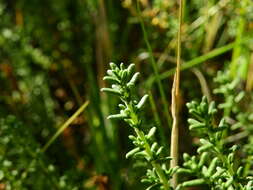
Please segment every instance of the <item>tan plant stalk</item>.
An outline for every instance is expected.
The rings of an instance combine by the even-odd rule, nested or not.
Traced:
[[[172,100],[171,109],[173,121],[172,127],[171,140],[171,156],[173,159],[171,160],[170,167],[173,168],[177,166],[178,164],[178,135],[179,131],[178,126],[179,120],[178,116],[179,110],[179,95],[180,75],[180,70],[181,50],[181,41],[182,21],[182,0],[179,0],[179,12],[178,16],[179,20],[179,25],[177,37],[177,63],[176,72],[174,76],[174,78],[172,90]],[[172,180],[171,181],[173,187],[176,188],[177,184],[177,177],[174,173]]]

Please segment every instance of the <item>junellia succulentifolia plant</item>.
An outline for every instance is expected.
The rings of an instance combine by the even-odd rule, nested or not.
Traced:
[[[214,123],[214,116],[217,111],[214,101],[208,104],[206,96],[205,98],[204,96],[200,104],[195,101],[191,101],[193,102],[187,104],[190,113],[193,117],[188,120],[189,124],[190,124],[189,129],[198,133],[198,135],[200,138],[200,145],[197,151],[199,155],[190,157],[188,154],[184,154],[183,159],[184,157],[184,167],[179,169],[178,172],[179,173],[189,174],[196,177],[196,179],[184,182],[179,185],[178,188],[191,186],[202,185],[204,184],[209,186],[210,189],[215,190],[253,190],[253,182],[252,177],[248,177],[243,175],[243,167],[241,162],[237,160],[235,165],[235,156],[238,146],[234,145],[230,147],[224,143],[224,137],[223,132],[230,126],[226,123],[224,118],[222,118],[217,127]]]
[[[130,151],[126,154],[127,158],[132,157],[144,160],[151,165],[152,169],[147,169],[146,178],[141,182],[147,182],[151,185],[146,189],[150,189],[157,186],[161,189],[170,190],[175,189],[180,190],[186,187],[192,187],[202,185],[206,185],[212,190],[253,190],[253,177],[243,175],[243,167],[239,161],[235,165],[235,155],[239,146],[234,145],[230,147],[225,144],[224,132],[229,126],[223,117],[216,127],[214,117],[217,112],[214,102],[208,103],[207,99],[205,96],[200,103],[193,101],[187,104],[190,113],[193,117],[188,120],[190,130],[195,132],[200,139],[199,147],[197,151],[197,155],[191,156],[185,153],[183,156],[183,166],[180,168],[176,167],[167,169],[165,161],[173,159],[169,157],[162,156],[163,147],[160,147],[153,137],[157,128],[153,127],[146,135],[142,129],[142,119],[140,113],[148,97],[146,94],[138,101],[134,99],[133,92],[139,73],[134,73],[134,64],[130,64],[126,69],[122,63],[119,67],[113,63],[110,64],[111,69],[107,71],[108,76],[104,76],[104,80],[113,82],[111,88],[103,88],[102,91],[114,94],[120,98],[121,102],[119,105],[120,113],[107,117],[110,119],[122,119],[134,129],[136,135],[130,135],[129,138],[133,143],[135,148]],[[169,181],[174,174],[189,176],[191,180],[181,181],[176,187],[171,185]]]
[[[237,104],[241,101],[245,94],[245,93],[242,89],[238,94],[236,89],[238,89],[240,82],[241,81],[239,77],[235,78],[233,78],[231,77],[229,72],[228,71],[226,72],[219,71],[217,74],[217,75],[214,80],[218,85],[218,86],[214,91],[215,94],[221,94],[224,98],[224,103],[223,103],[218,106],[219,108],[224,110],[224,115],[225,117],[229,117],[231,113],[235,113],[239,111],[238,106]]]
[[[224,110],[224,116],[231,125],[230,130],[228,134],[230,136],[226,137],[226,143],[244,142],[242,151],[244,155],[244,158],[246,165],[244,169],[244,177],[250,173],[252,176],[252,172],[250,169],[251,161],[253,157],[252,154],[253,146],[252,141],[253,143],[252,130],[253,122],[252,105],[253,93],[244,89],[244,86],[242,82],[239,77],[233,78],[228,71],[222,72],[224,71],[219,71],[216,78],[213,80],[217,83],[218,87],[214,89],[214,93],[222,95],[224,99],[224,103],[219,104],[217,108]],[[245,144],[246,140],[248,142]]]
[[[163,147],[158,145],[158,143],[154,139],[154,135],[157,127],[152,127],[146,135],[142,129],[142,119],[140,115],[144,105],[148,98],[148,95],[144,95],[139,101],[135,100],[133,96],[133,91],[135,88],[135,84],[140,74],[134,72],[134,64],[129,65],[126,69],[122,63],[119,68],[115,63],[110,63],[111,69],[107,71],[108,76],[105,76],[104,79],[113,83],[111,88],[102,88],[102,91],[114,94],[120,98],[121,102],[119,105],[120,113],[114,115],[110,115],[107,119],[122,119],[132,127],[136,135],[130,135],[129,138],[132,142],[135,148],[130,151],[126,154],[126,158],[132,157],[144,160],[151,165],[152,169],[147,169],[146,178],[141,181],[146,182],[151,185],[146,189],[150,189],[153,187],[158,186],[162,189],[167,190],[172,189],[169,184],[169,180],[176,171],[178,169],[176,168],[167,169],[166,165],[166,161],[171,159],[170,157],[166,157],[162,156]]]

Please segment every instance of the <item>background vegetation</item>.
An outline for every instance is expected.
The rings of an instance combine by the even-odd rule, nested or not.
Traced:
[[[145,171],[141,169],[142,163],[125,158],[125,154],[133,147],[127,136],[132,133],[132,129],[120,121],[110,121],[105,118],[111,113],[116,113],[118,99],[99,92],[107,84],[102,80],[111,62],[128,64],[135,63],[137,71],[142,73],[137,85],[137,93],[141,96],[146,92],[150,97],[143,113],[146,132],[155,124],[157,128],[156,140],[165,147],[165,151],[169,156],[171,127],[172,123],[170,110],[172,86],[176,63],[176,40],[178,25],[178,2],[167,0],[139,0],[139,9],[135,0],[75,0],[43,0],[16,0],[10,1],[0,0],[0,162],[0,189],[7,190],[11,189],[20,190],[33,189],[37,190],[52,189],[96,189],[100,190],[143,189],[147,186],[140,182]],[[224,116],[231,127],[227,132],[226,141],[229,145],[237,144],[242,147],[236,155],[237,160],[242,160],[246,164],[245,175],[252,173],[253,122],[252,99],[253,77],[253,4],[251,0],[184,0],[182,34],[182,56],[180,94],[180,111],[179,164],[183,162],[182,152],[195,154],[199,138],[188,130],[188,112],[185,104],[192,100],[200,100],[204,94],[209,101],[216,100],[219,110],[215,120],[219,121]],[[71,125],[63,125],[79,108],[80,115],[72,117]],[[50,139],[62,125],[66,130],[59,131],[59,138]],[[206,189],[205,185],[195,189]]]

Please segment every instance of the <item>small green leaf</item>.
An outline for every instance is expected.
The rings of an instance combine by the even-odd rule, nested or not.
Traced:
[[[120,65],[120,69],[123,70],[124,70],[124,65],[123,61]]]
[[[217,111],[217,109],[215,107],[215,102],[213,101],[209,104],[208,113],[210,115],[212,115],[216,113]]]
[[[228,188],[231,184],[232,186],[233,181],[234,181],[233,177],[230,177],[226,183],[225,184],[225,188]]]
[[[154,142],[151,147],[151,151],[154,152],[155,152],[156,148],[157,148],[158,144],[157,142]]]
[[[134,137],[136,136],[130,135],[127,137],[131,140],[136,140],[138,138]]]
[[[243,167],[241,165],[237,170],[236,174],[238,175],[236,176],[240,176],[238,177],[243,176]]]
[[[135,152],[135,156],[138,156],[146,158],[148,160],[152,159],[150,157],[146,152],[147,151],[140,151],[136,153]]]
[[[116,64],[112,62],[109,63],[109,64],[112,70],[113,68],[113,70],[117,68],[118,68]]]
[[[184,187],[188,187],[201,185],[205,184],[205,180],[203,179],[194,179],[196,180],[186,181],[188,182],[183,182],[182,185]]]
[[[183,153],[183,157],[184,161],[186,161],[190,160],[190,156],[186,153]]]
[[[154,135],[156,131],[156,127],[152,127],[149,132],[147,136],[148,139],[152,138]]]
[[[123,70],[121,74],[121,78],[123,84],[124,83],[127,81],[127,71],[125,70]]]
[[[114,114],[116,115],[111,115],[106,118],[108,119],[125,119],[129,117],[125,114]]]
[[[147,94],[143,96],[139,102],[136,107],[140,110],[143,106],[147,100],[148,99],[148,95]]]
[[[195,129],[204,128],[206,126],[205,123],[200,122],[194,119],[190,119],[192,118],[188,119],[188,123],[190,124],[189,129],[191,130]]]
[[[209,176],[210,177],[214,171],[216,166],[217,166],[218,160],[217,156],[216,158],[213,159],[207,171],[206,176]]]
[[[140,74],[138,71],[137,73],[135,73],[131,79],[127,84],[128,87],[131,86],[135,85],[135,83],[137,80]]]
[[[182,173],[191,174],[194,172],[192,170],[184,168],[179,168],[177,171],[177,173]]]
[[[133,149],[126,154],[126,158],[128,158],[134,155],[135,154],[140,151],[140,148],[138,147],[134,149]]]
[[[107,74],[110,76],[114,77],[115,76],[112,70],[107,70]]]
[[[101,91],[104,92],[110,93],[115,95],[120,96],[121,94],[119,90],[110,88],[102,88]]]
[[[111,76],[106,76],[102,79],[104,80],[118,83],[119,85],[120,81],[115,77]]]
[[[217,171],[210,177],[214,180],[215,180],[221,176],[222,174],[226,172],[226,170],[222,168],[218,167],[216,169]]]
[[[242,100],[245,95],[245,93],[246,92],[242,91],[235,97],[235,102],[238,103]]]
[[[156,154],[157,156],[160,155],[160,154],[164,148],[162,145],[157,151]]]
[[[198,148],[197,152],[200,153],[204,152],[210,148],[214,147],[213,146],[213,144],[209,143],[207,144],[205,144]]]
[[[128,76],[131,76],[133,74],[135,67],[135,65],[134,64],[130,64],[127,69]]]
[[[201,168],[207,160],[208,158],[208,153],[207,152],[203,152],[205,153],[201,154],[199,164],[198,162],[198,167]]]

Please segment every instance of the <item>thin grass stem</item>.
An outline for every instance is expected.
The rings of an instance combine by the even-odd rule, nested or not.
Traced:
[[[70,117],[63,125],[62,124],[56,132],[45,145],[42,149],[42,152],[45,152],[48,148],[57,138],[71,123],[75,120],[77,116],[78,116],[85,110],[89,103],[89,101],[87,101]]]
[[[156,84],[157,82],[159,92],[161,96],[162,101],[164,108],[164,110],[167,120],[168,125],[171,129],[171,117],[169,113],[168,104],[167,100],[166,99],[165,93],[162,85],[161,80],[159,77],[159,74],[157,66],[153,53],[152,48],[149,42],[146,29],[144,23],[143,18],[142,20],[140,8],[139,1],[137,1],[137,8],[139,20],[140,21],[141,27],[143,34],[144,40],[146,44],[148,50],[151,63],[154,71],[155,78]]]

